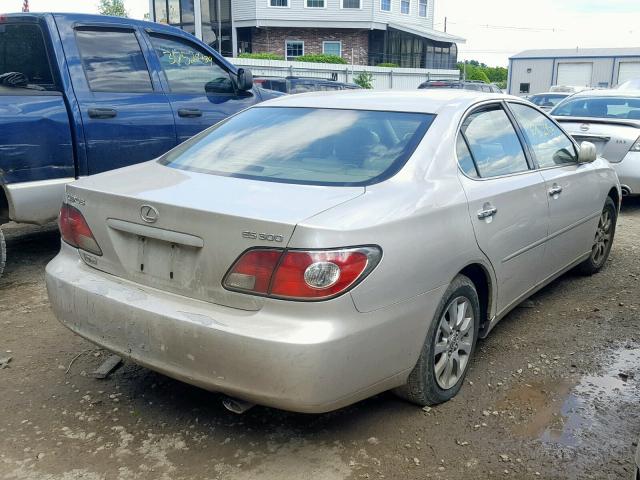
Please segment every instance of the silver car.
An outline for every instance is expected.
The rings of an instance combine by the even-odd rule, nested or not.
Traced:
[[[589,141],[595,145],[599,154],[611,162],[619,177],[623,194],[640,195],[640,91],[612,90],[592,90],[573,95],[550,112],[577,141]]]
[[[55,314],[64,325],[94,343],[168,376],[241,400],[299,412],[326,412],[390,389],[421,406],[450,400],[461,388],[476,345],[517,303],[576,265],[588,275],[603,268],[612,245],[621,194],[615,171],[586,143],[580,146],[551,119],[527,101],[504,95],[445,89],[436,91],[314,93],[278,98],[244,111],[194,137],[157,160],[82,179],[68,186],[60,218],[62,249],[46,268],[46,284]]]

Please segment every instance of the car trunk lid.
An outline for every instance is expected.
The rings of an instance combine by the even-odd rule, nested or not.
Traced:
[[[81,210],[104,254],[99,257],[82,251],[82,257],[88,265],[132,282],[201,300],[248,310],[259,309],[263,301],[259,298],[227,291],[221,286],[224,275],[238,257],[248,248],[260,246],[285,248],[298,222],[363,194],[364,187],[325,187],[250,180],[178,170],[160,165],[155,161],[142,164],[83,179],[67,187],[67,201]]]

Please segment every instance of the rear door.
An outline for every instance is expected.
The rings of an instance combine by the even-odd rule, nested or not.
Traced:
[[[498,282],[497,312],[502,312],[517,301],[542,280],[544,272],[543,263],[545,245],[548,229],[548,202],[544,179],[540,173],[533,169],[509,115],[501,103],[491,103],[472,111],[463,122],[457,141],[457,155],[461,170],[460,178],[468,200],[469,212],[478,244],[492,263]]]
[[[161,79],[174,114],[178,141],[181,142],[237,112],[260,101],[253,91],[238,91],[231,73],[222,62],[195,42],[179,36],[147,30],[149,40],[155,54],[154,61],[159,63],[158,69],[161,73]]]
[[[544,260],[546,277],[551,276],[577,260],[591,249],[599,215],[603,207],[600,180],[592,164],[579,164],[577,151],[573,142],[554,122],[532,107],[515,102],[508,104],[521,127],[535,161],[546,183],[549,205],[550,218],[549,223],[549,238]]]

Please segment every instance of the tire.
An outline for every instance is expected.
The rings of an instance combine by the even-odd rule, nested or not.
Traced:
[[[405,385],[394,390],[394,393],[404,399],[421,406],[435,405],[448,401],[458,393],[463,383],[475,350],[481,317],[478,294],[474,285],[466,276],[458,275],[447,289],[430,324],[421,354]],[[452,311],[459,313],[461,308],[468,315],[472,312],[472,325],[467,325],[466,316],[454,330],[458,332],[451,344],[452,336],[446,337],[445,327]],[[449,363],[448,358],[454,358],[449,378],[445,378]],[[456,355],[458,360],[457,365],[457,374],[453,375]],[[461,356],[464,350],[468,352]]]
[[[2,276],[6,262],[6,243],[4,237],[4,235],[1,228],[0,229],[0,277],[3,277]]]
[[[583,262],[576,267],[577,272],[584,275],[593,275],[603,268],[609,256],[612,246],[615,234],[618,213],[615,202],[608,196],[606,201],[599,220],[597,229],[591,254],[588,259]]]

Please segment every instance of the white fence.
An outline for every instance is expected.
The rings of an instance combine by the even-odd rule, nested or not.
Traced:
[[[406,68],[375,67],[356,65],[329,64],[289,61],[252,59],[246,58],[227,58],[230,62],[238,66],[250,68],[254,76],[302,76],[320,78],[332,78],[337,81],[352,82],[355,76],[362,72],[368,72],[373,76],[373,89],[416,89],[418,85],[427,80],[451,79],[456,80],[460,78],[459,70],[422,69]]]

